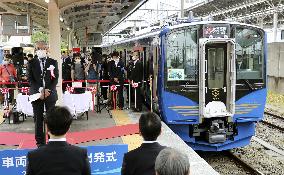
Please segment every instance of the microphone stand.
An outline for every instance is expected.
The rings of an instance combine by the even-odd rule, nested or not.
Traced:
[[[46,114],[45,106],[46,100],[45,95],[46,85],[45,80],[46,68],[45,70],[46,64],[46,59],[48,58],[45,58],[45,64],[42,64],[43,68],[42,70],[43,72],[42,71],[43,76],[42,78],[44,83],[43,90],[43,98],[44,96],[43,101],[43,110],[44,108],[43,115],[43,128],[44,142],[46,145],[46,136],[47,132],[46,134],[45,122]],[[47,137],[49,137],[48,135]]]

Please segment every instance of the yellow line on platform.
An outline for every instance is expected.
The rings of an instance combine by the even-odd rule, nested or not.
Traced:
[[[140,146],[142,142],[142,139],[140,135],[139,134],[135,134],[133,135],[129,135],[120,137],[122,138],[123,143],[128,145],[128,149],[129,151],[134,149]],[[132,123],[127,113],[122,110],[112,110],[112,115],[115,122],[117,126],[130,124]]]
[[[4,117],[4,111],[2,110],[0,110],[0,124],[2,124],[4,120],[3,115]]]

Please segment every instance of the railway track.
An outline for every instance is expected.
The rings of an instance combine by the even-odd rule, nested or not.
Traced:
[[[284,132],[284,127],[280,126],[281,125],[283,125],[284,126],[284,117],[282,117],[279,115],[278,115],[268,112],[265,111],[264,114],[273,118],[275,119],[272,119],[276,121],[276,123],[274,122],[272,122],[268,120],[262,120],[261,122],[265,124],[266,125],[270,126]]]
[[[277,118],[284,121],[284,117],[280,116],[281,115],[274,114],[270,112],[265,111],[264,114]]]
[[[264,175],[264,174],[254,167],[245,161],[240,158],[234,153],[230,151],[214,152],[209,152],[197,151],[198,154],[210,165],[218,172],[223,175],[241,175],[239,174],[246,175]]]
[[[256,169],[251,165],[245,161],[240,158],[236,155],[230,151],[225,151],[225,154],[236,162],[236,163],[241,165],[249,174],[254,175],[264,175],[263,173]]]

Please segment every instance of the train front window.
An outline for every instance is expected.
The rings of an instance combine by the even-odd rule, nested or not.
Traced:
[[[263,52],[264,47],[263,46],[263,35],[259,30],[250,28],[237,27],[236,30],[236,64],[237,76],[237,80],[250,80],[254,79],[255,80],[264,78],[263,75],[264,65],[263,67],[264,60],[263,62],[264,57]]]
[[[167,68],[165,73],[168,86],[175,85],[179,81],[197,82],[197,75],[198,67],[197,60],[198,56],[197,33],[197,29],[183,29],[185,30],[174,31],[169,34],[167,38],[167,43],[166,64],[166,68]]]
[[[224,48],[211,48],[209,49],[208,50],[208,88],[212,89],[216,88],[217,89],[223,88],[224,86]]]

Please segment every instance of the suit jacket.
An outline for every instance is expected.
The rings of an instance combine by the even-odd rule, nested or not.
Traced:
[[[124,63],[120,60],[117,65],[116,67],[115,61],[111,61],[110,64],[110,78],[112,82],[114,78],[118,78],[118,79],[120,83],[120,84],[124,82]]]
[[[45,67],[43,72],[42,72],[40,64],[41,64],[39,60],[37,59],[33,59],[33,60],[29,62],[28,69],[28,79],[30,86],[30,95],[34,94],[39,93],[39,88],[42,87],[51,90],[51,93],[47,100],[52,101],[56,101],[58,98],[56,90],[56,86],[58,82],[59,75],[58,68],[58,64],[56,60],[49,58],[47,58],[45,62]],[[48,69],[52,64],[55,68],[54,69],[54,73],[55,77],[54,79],[51,75],[51,70],[48,70]],[[43,78],[42,76],[44,73],[45,87],[43,87]]]
[[[53,141],[44,146],[37,149],[29,152],[27,156],[27,170],[26,175],[90,175],[91,173],[89,161],[87,154],[87,150],[76,146],[71,145],[64,141]]]
[[[62,79],[65,80],[71,80],[71,68],[72,62],[70,58],[71,57],[66,57],[68,58],[63,59],[62,68]]]
[[[139,60],[137,60],[135,64],[133,62],[133,65],[130,76],[130,80],[132,80],[136,83],[138,82],[142,82],[143,78],[143,66],[141,61]]]
[[[157,157],[160,151],[166,147],[160,145],[160,144],[156,142],[154,143],[144,143],[139,147],[125,154],[122,166],[121,174],[124,175],[155,175],[155,169],[154,171],[156,157]]]

